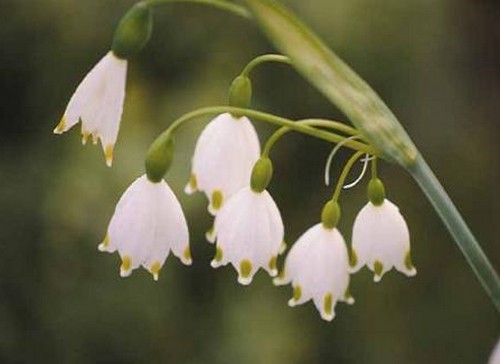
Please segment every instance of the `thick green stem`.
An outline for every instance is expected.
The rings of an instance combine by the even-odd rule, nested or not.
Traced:
[[[361,151],[359,151],[354,154],[351,157],[347,162],[344,167],[339,178],[334,192],[331,201],[336,202],[338,202],[339,197],[346,180],[347,176],[348,176],[351,169],[354,164],[359,158],[365,154]]]
[[[315,127],[319,127],[326,128],[334,130],[345,133],[349,135],[355,135],[358,133],[355,129],[348,126],[342,123],[335,121],[319,119],[307,119],[294,122],[297,124],[301,124]],[[264,147],[262,154],[264,156],[269,156],[271,150],[274,146],[277,141],[284,135],[293,130],[288,127],[282,127],[275,132],[271,136],[267,141]],[[348,142],[345,143],[348,144]]]
[[[500,311],[500,278],[455,206],[430,168],[422,156],[419,156],[415,164],[407,169],[411,174],[426,195],[433,206],[453,237],[474,272],[495,305],[498,311]]]
[[[214,106],[195,110],[182,116],[171,124],[169,128],[162,133],[158,138],[162,138],[167,135],[171,135],[182,125],[186,122],[199,117],[227,113],[242,115],[246,116],[254,120],[264,122],[283,127],[287,127],[292,130],[298,132],[323,140],[333,143],[338,143],[344,141],[345,137],[334,133],[304,125],[288,119],[263,112],[250,109],[245,109],[227,106]],[[355,150],[363,151],[362,153],[380,156],[380,152],[370,145],[365,144],[358,141],[353,140],[345,144],[345,146]]]
[[[287,57],[283,55],[275,54],[265,54],[267,55],[262,55],[255,58],[248,63],[242,71],[241,74],[243,76],[248,76],[252,72],[254,68],[261,64],[271,62],[280,63],[290,65],[292,65],[291,60]]]
[[[140,2],[150,6],[154,6],[166,4],[171,3],[191,3],[209,5],[219,9],[228,11],[234,14],[248,19],[251,18],[250,12],[244,7],[233,3],[228,1],[220,0],[145,0]]]

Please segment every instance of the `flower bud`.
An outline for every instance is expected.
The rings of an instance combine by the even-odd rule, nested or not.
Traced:
[[[234,79],[231,85],[229,93],[229,105],[233,107],[244,108],[248,108],[251,102],[252,92],[252,85],[250,79],[246,76],[239,76]],[[242,115],[233,115],[239,117]]]
[[[384,202],[385,198],[385,189],[384,185],[380,179],[376,178],[370,180],[368,187],[368,196],[369,200],[373,205],[378,206],[379,206]]]
[[[340,205],[335,201],[329,200],[324,206],[321,215],[321,220],[324,228],[328,229],[332,229],[336,227],[340,219],[341,213]]]
[[[174,138],[169,134],[163,135],[156,139],[150,147],[148,151],[145,163],[147,177],[152,182],[159,182],[163,179],[171,164],[174,153]]]
[[[265,190],[270,182],[273,174],[273,167],[272,163],[270,159],[266,157],[261,157],[255,164],[252,171],[251,180],[251,189],[255,192],[259,193]]]
[[[149,40],[152,32],[153,21],[151,8],[146,4],[141,2],[133,6],[125,15],[121,20],[115,32],[111,48],[114,54],[118,57],[123,59],[127,59],[131,56],[139,52]]]

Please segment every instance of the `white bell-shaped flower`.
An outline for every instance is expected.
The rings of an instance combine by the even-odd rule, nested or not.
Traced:
[[[306,302],[312,299],[323,320],[331,321],[335,315],[335,306],[338,301],[342,301],[351,304],[355,302],[348,290],[350,277],[349,272],[349,257],[344,239],[337,228],[326,228],[321,222],[307,230],[292,247],[286,259],[284,269],[274,281],[275,285],[285,285],[291,283],[293,288],[293,296],[288,303],[292,307]]]
[[[263,268],[272,276],[277,276],[277,257],[280,253],[284,235],[284,228],[281,216],[275,202],[267,191],[255,192],[250,187],[246,187],[234,194],[221,209],[215,219],[213,235],[216,239],[216,253],[211,265],[215,268],[231,263],[238,272],[238,282],[244,285],[250,284],[254,275],[259,268]]]
[[[410,252],[410,239],[408,227],[404,219],[396,205],[384,198],[380,204],[375,204],[371,202],[364,206],[357,216],[354,223],[352,238],[352,247],[351,264],[353,273],[357,271],[366,264],[374,273],[374,282],[379,282],[384,274],[394,267],[399,271],[408,276],[415,276],[416,270],[412,263]]]
[[[198,190],[204,192],[209,200],[209,211],[213,216],[231,196],[243,187],[248,186],[253,166],[260,156],[260,143],[256,132],[249,119],[243,116],[238,118],[226,113],[218,116],[207,125],[198,139],[192,161],[192,171],[190,179],[185,189],[186,193],[190,194]]]
[[[171,250],[185,265],[191,265],[191,257],[189,245],[189,234],[187,224],[180,204],[173,192],[165,181],[154,183],[148,180],[147,176],[143,175],[133,182],[120,199],[117,205],[113,216],[109,225],[107,234],[103,242],[99,246],[99,251],[113,252],[117,250],[122,260],[119,274],[123,277],[129,276],[133,270],[141,266],[148,270],[157,281],[159,272]]]
[[[125,88],[127,68],[127,61],[116,57],[111,50],[105,55],[85,77],[78,87],[68,103],[66,110],[60,122],[53,131],[57,134],[61,134],[74,126],[80,121],[82,122],[82,142],[84,145],[91,136],[95,145],[100,138],[104,152],[107,165],[112,166],[113,152],[119,129],[125,95]]]

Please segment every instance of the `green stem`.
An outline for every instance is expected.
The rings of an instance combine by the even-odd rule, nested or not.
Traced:
[[[376,157],[373,157],[373,160],[371,162],[371,169],[372,179],[377,179],[378,177],[378,169],[377,162],[378,162]]]
[[[171,135],[183,124],[191,120],[202,116],[215,115],[227,113],[243,115],[258,121],[264,122],[283,127],[287,127],[292,130],[298,132],[320,139],[333,143],[338,143],[344,141],[345,137],[343,136],[301,124],[286,118],[280,117],[267,113],[250,109],[246,109],[227,106],[214,106],[195,110],[182,116],[172,123],[169,128],[162,133],[158,138],[167,138]],[[358,141],[352,140],[345,144],[346,147],[356,150],[362,151],[362,153],[380,156],[380,152],[370,145],[365,144]]]
[[[350,127],[340,122],[328,120],[320,119],[308,119],[304,120],[296,121],[295,124],[301,124],[310,126],[327,128],[348,134],[349,135],[357,135],[356,129]],[[263,150],[262,155],[268,157],[272,148],[273,148],[276,142],[284,135],[293,130],[288,127],[282,127],[275,132],[271,136],[267,141],[265,145]]]
[[[493,302],[499,312],[500,310],[500,278],[455,206],[430,168],[422,156],[418,156],[415,164],[408,168],[409,171],[424,192],[453,237],[474,272]]]
[[[352,155],[350,159],[348,160],[343,169],[338,181],[333,195],[331,201],[336,202],[337,202],[343,187],[345,183],[345,181],[352,167],[357,160],[366,153],[365,153],[361,151],[357,151],[356,153]]]
[[[262,55],[255,58],[248,63],[244,68],[241,73],[242,76],[247,76],[252,72],[254,68],[261,64],[269,62],[273,62],[285,64],[292,65],[291,60],[287,57],[283,55],[275,54],[265,54],[267,55]]]
[[[154,6],[166,4],[171,3],[191,3],[209,5],[219,9],[225,10],[230,12],[234,14],[248,19],[252,18],[250,12],[244,7],[227,1],[221,0],[145,0],[141,2],[149,6]]]

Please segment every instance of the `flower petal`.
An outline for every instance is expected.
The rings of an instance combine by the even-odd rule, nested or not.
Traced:
[[[116,142],[122,114],[125,95],[125,87],[127,68],[127,61],[117,58],[112,52],[108,52],[85,77],[76,90],[69,102],[63,117],[53,133],[61,134],[82,120],[82,143],[85,144],[91,135],[95,144],[100,138],[105,155],[107,164],[112,165],[113,149]]]
[[[357,259],[352,271],[357,271],[365,264],[375,272],[374,280],[378,282],[386,272],[394,267],[408,276],[416,275],[416,271],[411,262],[410,253],[410,239],[407,225],[398,208],[386,198],[380,206],[375,206],[370,202],[359,212],[356,218],[353,229],[353,256]]]
[[[191,258],[189,248],[189,233],[182,209],[174,194],[166,182],[151,183],[144,174],[139,178],[127,189],[118,203],[108,229],[108,233],[103,243],[99,246],[99,250],[111,252],[118,251],[122,259],[120,273],[123,277],[130,275],[132,271],[142,265],[146,269],[151,272],[156,280],[170,250],[185,264],[191,264]]]
[[[335,315],[334,309],[337,301],[343,301],[354,302],[347,296],[349,281],[349,267],[347,250],[344,239],[337,229],[327,229],[320,223],[307,230],[292,247],[286,259],[285,268],[282,279],[277,281],[278,284],[291,282],[293,289],[293,296],[288,305],[293,306],[304,303],[312,299],[322,318],[329,321],[333,319]]]
[[[259,268],[263,268],[272,276],[277,274],[276,260],[283,240],[284,230],[278,208],[267,191],[256,193],[248,187],[240,190],[225,204],[215,218],[213,237],[216,236],[217,242],[216,254],[212,263],[213,268],[231,263],[239,275],[238,281],[242,284],[249,284]]]
[[[260,144],[254,127],[246,117],[236,118],[227,113],[220,115],[211,121],[202,132],[197,142],[192,162],[192,176],[196,176],[196,184],[191,178],[185,189],[186,193],[191,193],[195,190],[203,191],[209,199],[209,211],[214,216],[222,205],[235,193],[240,189],[249,185],[250,177],[253,166],[260,156]]]

